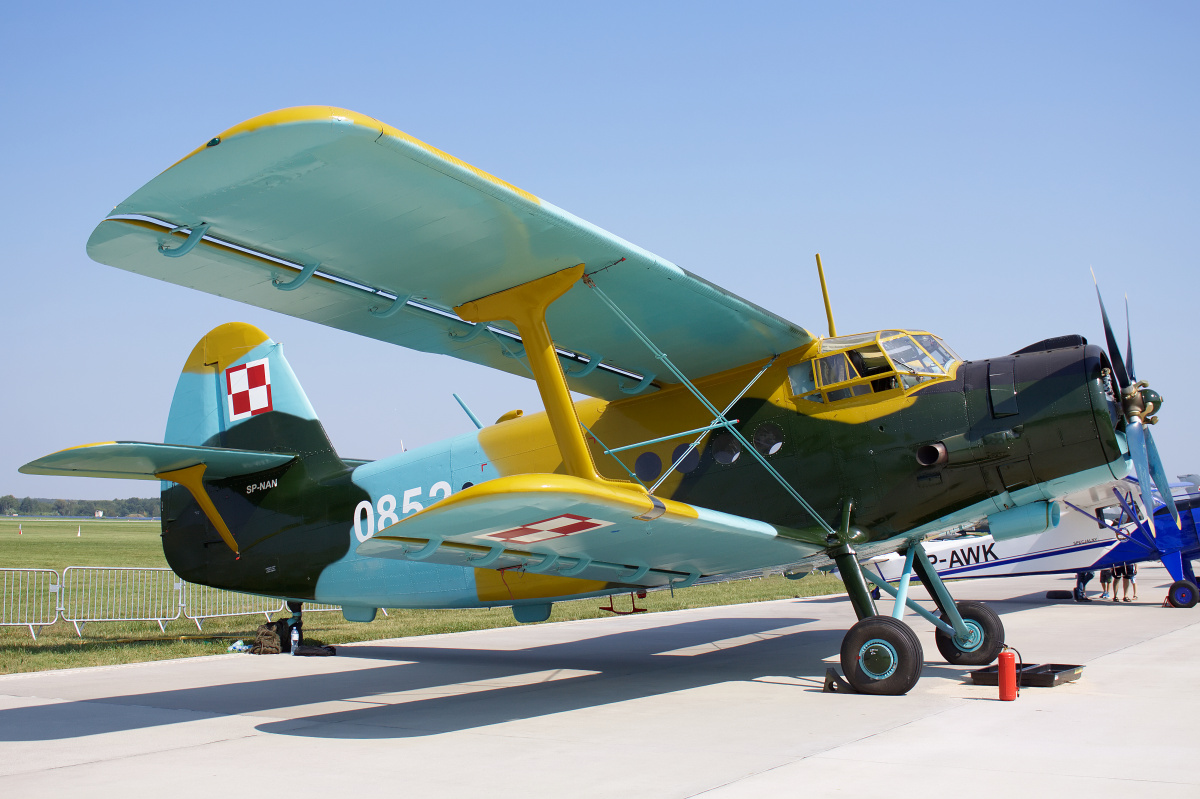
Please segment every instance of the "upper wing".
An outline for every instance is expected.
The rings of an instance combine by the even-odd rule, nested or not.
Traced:
[[[411,348],[447,354],[519,374],[528,374],[513,354],[521,354],[520,341],[505,322],[488,330],[460,321],[450,308],[579,264],[687,375],[697,378],[804,346],[813,339],[808,332],[532,195],[369,117],[330,107],[300,107],[262,115],[220,134],[139,189],[96,228],[87,245],[90,257],[107,264]],[[571,390],[609,399],[654,373],[659,384],[675,381],[584,286],[577,286],[550,307],[548,323],[564,361]],[[184,255],[174,251],[194,229],[197,244]]]
[[[520,568],[530,572],[644,586],[689,584],[701,576],[798,563],[825,550],[821,538],[754,520],[617,489],[580,478],[555,474],[533,474],[499,478],[465,489],[389,527],[358,546],[359,555],[501,569]]]

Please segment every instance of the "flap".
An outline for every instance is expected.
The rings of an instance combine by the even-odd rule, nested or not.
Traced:
[[[689,583],[702,576],[797,563],[824,550],[820,543],[802,541],[806,534],[751,519],[739,517],[565,475],[537,474],[499,478],[465,489],[377,533],[357,548],[359,555],[499,569],[522,568],[526,571],[645,586]]]
[[[295,458],[295,454],[180,445],[133,442],[104,442],[65,449],[27,463],[18,470],[26,474],[155,480],[159,474],[185,469],[200,464],[205,464],[204,479],[213,480],[255,473],[287,464]]]

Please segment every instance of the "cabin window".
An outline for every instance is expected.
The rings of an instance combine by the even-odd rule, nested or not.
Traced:
[[[757,451],[764,455],[774,455],[783,447],[783,430],[776,424],[772,422],[765,422],[756,428],[751,442]]]
[[[741,445],[734,436],[728,433],[723,433],[713,438],[712,444],[712,451],[714,459],[719,463],[726,465],[734,464],[741,454]]]
[[[649,482],[654,480],[658,477],[662,470],[662,464],[661,459],[656,453],[647,451],[638,456],[635,462],[634,469],[635,475],[644,482]]]
[[[810,360],[788,367],[788,374],[792,395],[801,395],[814,390],[816,386],[813,375],[812,363]]]
[[[675,448],[672,457],[672,463],[679,462],[675,468],[677,472],[684,474],[692,472],[698,466],[700,459],[700,447],[692,447],[688,444],[681,444]]]

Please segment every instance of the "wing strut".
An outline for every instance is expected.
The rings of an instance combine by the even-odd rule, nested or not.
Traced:
[[[584,274],[584,264],[578,265],[458,306],[454,310],[463,320],[480,324],[503,319],[516,324],[532,372],[568,474],[595,482],[645,492],[641,485],[610,480],[599,475],[585,441],[556,350],[544,319],[547,308],[570,289]]]
[[[732,424],[722,411],[718,410],[648,337],[638,327],[595,283],[590,277],[585,275],[582,280],[614,313],[630,330],[675,376],[701,403],[713,416],[715,426],[723,425],[739,442],[766,470],[804,509],[831,538],[837,538],[838,534],[809,504],[799,493]]]

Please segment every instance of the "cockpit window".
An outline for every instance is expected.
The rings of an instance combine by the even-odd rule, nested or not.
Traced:
[[[812,361],[806,361],[789,367],[788,372],[792,395],[801,395],[809,392],[815,390],[816,386],[813,375]]]
[[[791,395],[816,403],[834,403],[845,399],[902,388],[906,390],[928,381],[946,377],[960,358],[937,337],[926,333],[908,333],[899,329],[821,339],[818,358],[788,367]]]
[[[873,343],[876,339],[877,333],[863,333],[822,339],[820,343],[820,352],[825,353],[845,349],[869,343]]]
[[[906,371],[912,374],[929,374],[937,376],[944,376],[945,372],[910,336],[903,336],[882,342],[883,348],[901,373]]]
[[[842,352],[829,356],[820,358],[817,362],[821,385],[826,386],[847,381],[859,376],[851,364],[846,353]]]
[[[944,371],[949,372],[951,364],[960,358],[934,336],[927,334],[916,334],[913,338],[938,364]]]

